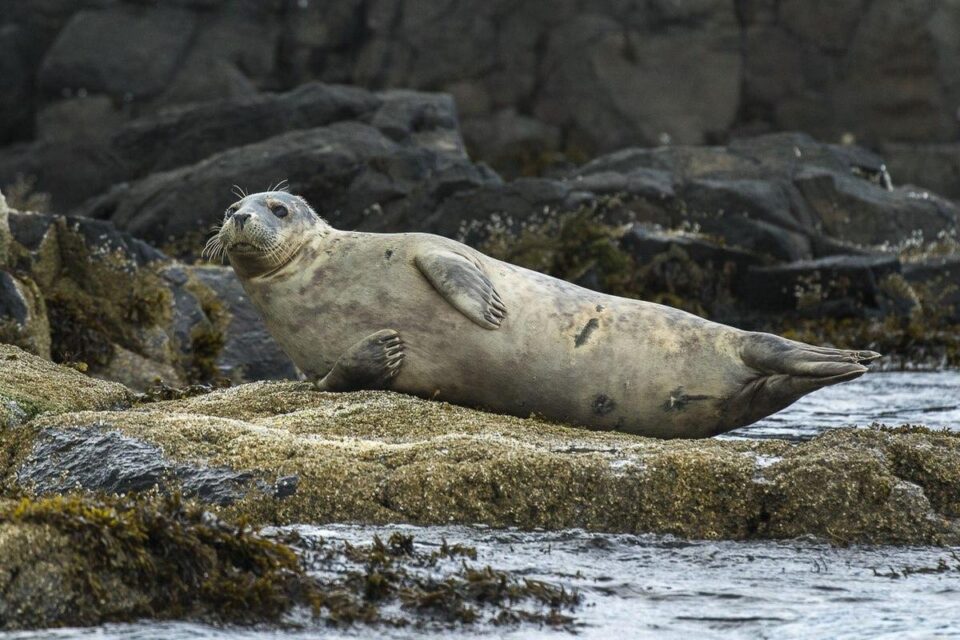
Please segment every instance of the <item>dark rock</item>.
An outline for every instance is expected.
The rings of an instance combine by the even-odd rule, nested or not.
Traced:
[[[110,429],[106,424],[63,429],[44,428],[37,436],[30,452],[16,473],[17,484],[38,494],[61,493],[76,489],[113,494],[124,494],[159,489],[178,489],[188,496],[195,496],[206,503],[228,505],[243,497],[253,481],[253,475],[247,472],[240,473],[224,468],[205,467],[194,464],[176,463],[166,459],[159,447]]]
[[[128,5],[96,10],[81,10],[73,16],[47,54],[39,73],[39,86],[49,95],[60,96],[78,92],[106,94],[116,99],[129,101],[158,95],[173,77],[177,63],[190,43],[195,26],[195,17],[189,11],[164,7],[132,7]]]
[[[395,143],[374,127],[353,122],[294,132],[216,154],[196,164],[150,176],[130,185],[122,185],[76,210],[80,215],[110,220],[120,228],[158,244],[186,234],[203,232],[220,219],[224,207],[231,202],[230,185],[237,184],[252,189],[262,189],[285,178],[291,189],[321,208],[318,212],[339,228],[390,229],[409,216],[420,216],[452,192],[489,183],[497,178],[460,156]]]
[[[555,212],[573,210],[583,202],[595,200],[595,196],[587,192],[575,191],[572,183],[538,178],[521,178],[508,183],[495,182],[475,189],[461,191],[442,201],[436,211],[419,221],[420,229],[451,237],[460,237],[469,242],[475,242],[483,237],[488,228],[495,227],[518,232],[523,223],[539,221]]]
[[[945,197],[960,201],[960,143],[951,143],[920,145],[891,143],[882,145],[882,152],[887,161],[890,173],[897,184],[907,184],[930,190]]]
[[[928,238],[935,238],[940,232],[957,228],[960,223],[960,208],[951,202],[925,191],[908,188],[885,189],[853,176],[813,170],[799,173],[794,181],[808,205],[818,216],[824,232],[830,236],[863,245],[897,244],[917,232]]]
[[[27,138],[32,129],[33,100],[32,87],[33,80],[29,63],[23,53],[29,35],[21,26],[14,24],[1,24],[0,29],[0,146],[15,140]]]
[[[944,257],[931,257],[915,262],[904,262],[903,267],[903,276],[912,287],[922,290],[925,294],[925,299],[933,300],[935,308],[929,311],[944,318],[947,322],[960,324],[960,256],[946,256]]]
[[[299,476],[294,475],[278,478],[274,485],[274,497],[278,499],[289,497],[295,494],[299,485]]]
[[[30,305],[13,275],[0,269],[0,323],[7,321],[12,321],[22,326],[28,321]]]
[[[783,265],[750,268],[737,291],[745,308],[769,312],[797,312],[802,315],[816,317],[861,317],[872,314],[879,315],[891,310],[900,301],[892,299],[887,290],[887,278],[900,276],[901,264],[895,256],[833,256],[816,260],[800,261]]]
[[[266,330],[258,313],[247,297],[231,268],[215,266],[189,267],[191,275],[215,292],[218,302],[229,312],[229,320],[225,333],[225,344],[216,359],[216,366],[224,377],[236,383],[253,380],[286,379],[298,379],[297,369]]]
[[[696,223],[706,232],[723,237],[727,243],[788,261],[858,251],[854,245],[896,244],[917,231],[929,237],[957,227],[960,211],[956,205],[935,195],[908,188],[893,188],[882,158],[858,147],[822,144],[803,134],[777,134],[733,141],[728,147],[671,147],[627,149],[595,159],[575,171],[572,176],[579,186],[607,189],[628,186],[634,177],[670,176],[672,189],[661,188],[661,201],[670,212],[671,224]]]

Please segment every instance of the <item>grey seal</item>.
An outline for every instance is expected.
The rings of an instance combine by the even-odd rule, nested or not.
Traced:
[[[816,347],[772,335],[725,326],[667,306],[600,293],[489,257],[455,240],[423,233],[377,234],[332,229],[302,198],[280,190],[246,195],[227,209],[221,228],[207,246],[208,254],[225,254],[268,329],[294,363],[324,391],[386,389],[522,417],[534,415],[571,424],[662,438],[707,437],[746,425],[787,406],[812,390],[860,377],[879,353]]]

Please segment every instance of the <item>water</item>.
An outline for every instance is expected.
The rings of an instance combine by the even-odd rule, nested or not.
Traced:
[[[852,382],[825,388],[804,397],[788,408],[753,425],[732,432],[723,437],[801,439],[810,438],[827,429],[855,426],[869,426],[872,422],[889,425],[920,424],[935,428],[960,429],[960,371],[936,372],[892,372],[870,373]]]
[[[367,544],[375,533],[386,539],[393,530],[413,534],[417,545],[436,548],[442,540],[477,547],[477,566],[489,564],[524,576],[551,581],[579,591],[585,599],[573,614],[578,622],[574,632],[530,626],[503,628],[487,625],[420,631],[355,627],[350,629],[306,628],[299,630],[218,628],[194,623],[145,623],[0,635],[1,640],[36,638],[98,638],[148,640],[218,640],[230,638],[274,638],[278,639],[335,638],[532,638],[701,638],[960,638],[960,548],[890,547],[835,548],[809,539],[784,542],[687,542],[667,536],[600,535],[581,531],[543,532],[502,531],[479,527],[334,526],[296,528],[305,539],[320,536],[330,543]],[[810,395],[779,414],[725,437],[807,439],[826,429],[855,425],[918,423],[960,430],[960,372],[916,373],[878,373]]]

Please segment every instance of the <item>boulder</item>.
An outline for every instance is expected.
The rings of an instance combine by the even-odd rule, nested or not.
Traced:
[[[689,147],[631,148],[594,159],[570,174],[578,185],[587,186],[597,182],[625,186],[635,176],[668,175],[672,186],[659,201],[668,209],[671,227],[685,222],[697,224],[708,233],[722,237],[729,244],[786,261],[814,258],[844,253],[863,253],[856,245],[897,244],[917,230],[929,238],[957,228],[960,223],[960,207],[931,193],[907,187],[894,187],[882,159],[867,150],[852,146],[822,144],[803,134],[777,134],[737,140],[726,147]]]
[[[129,406],[133,399],[133,394],[121,385],[91,378],[71,368],[57,365],[45,359],[34,356],[14,346],[0,343],[0,431],[22,424],[37,415],[47,413],[62,413],[68,411],[102,409],[115,409]]]
[[[374,127],[356,122],[344,122],[317,128],[291,132],[213,155],[195,164],[168,171],[155,173],[139,181],[122,185],[76,209],[76,214],[111,221],[119,228],[160,245],[185,236],[193,241],[184,253],[199,254],[205,232],[222,217],[220,212],[236,197],[230,195],[230,185],[237,184],[252,191],[265,189],[286,178],[290,190],[303,196],[319,208],[318,212],[338,228],[380,230],[410,225],[452,193],[499,180],[460,155],[395,142]]]
[[[211,265],[189,267],[190,276],[208,287],[215,294],[217,303],[229,313],[229,321],[225,329],[223,349],[216,356],[216,368],[222,377],[235,383],[256,380],[298,379],[299,373],[295,366],[267,331],[257,311],[247,297],[231,268]]]
[[[891,283],[902,281],[900,261],[894,256],[832,256],[815,260],[799,261],[781,265],[751,267],[741,282],[738,291],[742,302],[751,309],[777,313],[792,312],[811,317],[861,317],[871,314],[881,316],[889,312],[909,312],[915,303],[912,299],[905,300],[893,295],[894,287]]]
[[[0,441],[11,461],[10,482],[28,492],[34,487],[59,489],[63,470],[80,490],[139,489],[157,476],[133,469],[174,469],[160,483],[168,488],[197,486],[182,465],[235,492],[225,501],[220,493],[194,492],[224,516],[240,516],[252,523],[401,522],[424,524],[475,523],[498,527],[564,529],[574,527],[613,532],[655,532],[695,538],[788,538],[810,534],[848,542],[957,544],[960,513],[960,440],[955,434],[922,430],[843,429],[803,442],[730,440],[660,441],[491,414],[388,392],[318,393],[302,383],[259,382],[183,399],[143,404],[128,410],[100,410],[39,416],[14,434],[0,431]],[[59,385],[79,374],[14,351],[25,367],[46,372],[46,385]],[[906,482],[918,488],[905,496],[894,489]],[[250,481],[237,487],[232,472]]]
[[[882,145],[882,151],[892,176],[898,184],[916,185],[917,191],[928,190],[954,200],[960,200],[960,143],[926,144],[890,143]]]
[[[197,20],[191,12],[177,8],[122,5],[98,9],[85,9],[76,13],[62,30],[46,55],[38,75],[39,86],[47,95],[60,96],[74,93],[105,94],[119,101],[141,100],[160,94],[173,78],[179,60],[190,45]]]
[[[943,319],[947,322],[960,325],[960,256],[952,256],[930,257],[904,262],[902,269],[904,279],[913,287],[923,292],[930,313]]]

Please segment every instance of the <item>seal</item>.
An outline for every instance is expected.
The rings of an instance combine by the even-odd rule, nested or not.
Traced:
[[[751,332],[715,323],[667,306],[611,296],[497,260],[450,239],[422,233],[377,234],[332,229],[303,199],[282,190],[246,195],[226,210],[223,224],[206,249],[212,257],[225,254],[268,329],[294,363],[324,391],[386,389],[522,417],[533,414],[570,424],[664,438],[707,437],[746,425],[787,406],[811,391],[861,376],[878,353],[816,347],[764,333]]]

